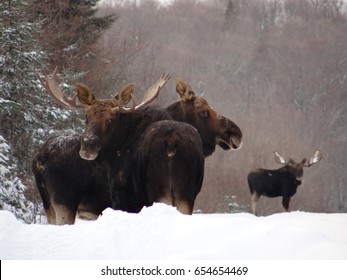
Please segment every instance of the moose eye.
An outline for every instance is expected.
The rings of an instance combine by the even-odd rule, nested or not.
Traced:
[[[201,118],[207,118],[209,116],[209,112],[207,111],[201,111],[199,114]]]
[[[107,126],[111,126],[113,121],[111,120],[113,119],[108,119],[106,122]]]

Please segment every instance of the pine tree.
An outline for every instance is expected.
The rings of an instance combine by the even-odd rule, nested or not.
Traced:
[[[56,65],[60,66],[60,72],[64,77],[63,81],[74,81],[81,76],[80,70],[93,60],[93,45],[104,30],[112,24],[116,17],[113,15],[102,18],[95,18],[97,1],[71,0],[5,0],[0,2],[0,104],[0,209],[6,209],[15,213],[17,217],[27,222],[33,222],[40,216],[35,214],[37,206],[26,198],[28,192],[23,182],[32,182],[31,167],[31,160],[35,152],[49,137],[79,131],[82,125],[78,112],[68,110],[57,107],[40,84],[36,75],[36,70],[44,67],[53,69]]]
[[[17,165],[16,160],[12,157],[11,148],[5,139],[0,135],[0,209],[11,211],[18,218],[28,223],[35,221],[40,215],[36,215],[35,204],[25,198],[25,192],[26,188],[21,179],[16,175]]]
[[[101,34],[111,26],[117,18],[114,14],[103,17],[96,17],[96,6],[99,0],[35,0],[35,7],[37,15],[43,20],[43,31],[40,39],[44,47],[50,54],[49,60],[51,70],[57,66],[65,71],[66,74],[70,73],[70,75],[87,71],[92,67],[95,59],[95,55],[94,46]]]
[[[35,151],[48,137],[67,127],[74,128],[75,115],[68,111],[54,107],[47,94],[38,81],[35,70],[41,68],[45,55],[35,38],[41,27],[32,14],[32,0],[7,0],[0,2],[0,23],[1,31],[0,42],[1,46],[0,55],[0,129],[1,144],[3,149],[0,153],[4,155],[1,162],[2,170],[0,185],[1,198],[0,207],[14,211],[18,217],[28,222],[28,213],[32,207],[28,207],[28,202],[25,197],[23,181],[31,177],[31,159]],[[58,122],[58,126],[53,124]]]

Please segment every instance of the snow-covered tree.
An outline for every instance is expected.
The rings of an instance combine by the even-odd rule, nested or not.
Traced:
[[[87,74],[95,65],[98,58],[96,55],[96,43],[105,30],[109,28],[117,18],[114,14],[102,16],[96,16],[97,9],[96,7],[99,0],[33,0],[35,3],[35,12],[38,18],[42,19],[42,31],[40,34],[40,40],[42,45],[49,53],[48,61],[49,61],[51,70],[57,66],[76,79],[76,73],[80,73]],[[90,79],[87,79],[88,85],[90,85]]]
[[[56,108],[38,81],[35,71],[41,68],[46,54],[41,50],[36,34],[40,32],[41,26],[31,12],[31,0],[8,0],[0,2],[0,26],[1,30],[0,43],[0,134],[3,151],[0,151],[2,168],[0,183],[1,198],[0,203],[0,208],[9,208],[29,223],[28,217],[24,217],[26,212],[30,212],[24,196],[25,187],[22,182],[31,177],[31,158],[39,146],[51,135],[55,135],[59,131],[69,128],[73,129],[79,124],[77,115],[69,111]]]
[[[0,202],[0,209],[8,210],[14,213],[16,217],[24,221],[29,223],[37,218],[34,211],[35,207],[34,203],[29,201],[25,197],[25,190],[26,188],[19,177],[16,175],[17,165],[15,159],[13,159],[10,146],[4,138],[0,134]]]

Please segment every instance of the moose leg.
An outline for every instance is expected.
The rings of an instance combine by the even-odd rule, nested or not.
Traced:
[[[282,200],[282,204],[286,211],[290,210],[289,209],[290,196],[283,196]]]
[[[254,215],[257,215],[256,211],[257,201],[258,201],[260,196],[255,192],[252,194],[251,201],[251,205],[252,211]]]
[[[77,215],[80,219],[87,220],[95,220],[100,216],[96,214],[88,211],[82,210],[84,209],[78,209],[77,214]]]
[[[70,224],[70,225],[74,224],[77,210],[77,204],[76,207],[68,207],[65,205],[60,204],[56,204],[55,203],[54,208],[56,215],[55,224],[57,225],[61,225]]]
[[[194,203],[190,203],[187,201],[183,200],[179,200],[178,202],[177,200],[174,206],[178,209],[177,210],[183,214],[190,215],[192,215],[193,209],[193,208],[192,204],[194,204]]]
[[[55,208],[51,206],[53,205],[48,205],[50,206],[46,209],[45,210],[46,215],[48,223],[51,224],[56,224],[56,214],[54,209]]]

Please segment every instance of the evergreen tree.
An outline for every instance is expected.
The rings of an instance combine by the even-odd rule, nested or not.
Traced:
[[[32,36],[33,32],[38,31],[38,24],[33,22],[29,22],[25,12],[28,8],[28,1],[12,0],[8,0],[0,2],[0,20],[1,32],[0,41],[1,45],[0,58],[0,99],[0,120],[1,122],[0,133],[9,143],[14,145],[13,153],[20,161],[22,169],[26,164],[27,154],[24,149],[28,148],[32,135],[27,133],[28,122],[33,122],[33,109],[32,102],[39,97],[37,95],[38,89],[34,70],[41,62],[43,53],[39,51],[37,45]]]
[[[36,208],[34,203],[30,201],[25,198],[25,192],[26,188],[21,179],[17,176],[16,172],[17,168],[16,160],[12,156],[11,151],[11,147],[4,138],[0,134],[0,209],[11,211],[18,218],[28,223],[35,221],[41,215],[36,215]]]
[[[32,0],[7,0],[0,2],[0,26],[1,30],[0,43],[0,132],[1,142],[4,147],[0,153],[8,155],[2,157],[1,165],[2,169],[0,184],[1,197],[0,208],[15,209],[17,216],[28,222],[28,215],[23,215],[30,210],[24,196],[24,186],[22,181],[31,177],[31,158],[38,147],[50,136],[67,127],[74,128],[75,115],[68,111],[55,108],[47,94],[38,81],[35,70],[41,68],[45,54],[40,48],[39,43],[35,38],[41,27],[32,13]],[[53,125],[58,122],[58,126]]]
[[[113,24],[117,17],[113,14],[105,17],[96,17],[96,6],[99,0],[36,0],[36,12],[43,21],[43,31],[40,39],[44,47],[50,54],[49,60],[51,70],[57,66],[61,69],[64,69],[66,74],[73,74],[72,79],[76,79],[75,73],[83,73],[92,67],[95,60],[95,44],[102,33],[106,30]]]
[[[26,197],[28,193],[23,183],[32,182],[31,167],[31,159],[39,147],[51,136],[69,133],[80,130],[81,122],[78,112],[59,108],[51,99],[44,88],[40,84],[36,75],[36,70],[42,68],[44,64],[52,70],[56,65],[60,66],[60,73],[63,72],[64,80],[73,81],[80,78],[83,69],[93,62],[93,45],[104,30],[110,26],[115,19],[114,15],[101,18],[95,18],[97,0],[5,0],[0,2],[0,105],[0,209],[7,209],[13,212],[20,218],[26,222],[33,222],[37,219],[35,203],[30,202]]]

